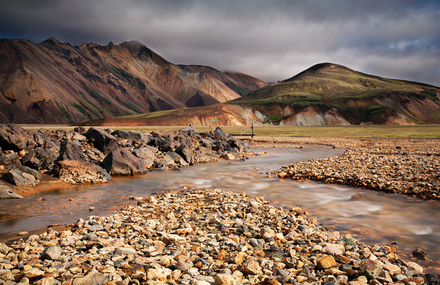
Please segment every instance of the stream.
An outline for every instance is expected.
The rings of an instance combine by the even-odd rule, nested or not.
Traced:
[[[323,146],[305,146],[304,148],[284,149],[268,149],[266,155],[253,157],[243,160],[228,161],[222,160],[215,163],[198,164],[172,171],[150,171],[145,176],[115,178],[112,183],[95,185],[69,187],[28,196],[23,199],[0,200],[0,235],[44,228],[49,225],[75,223],[78,219],[93,215],[107,215],[125,206],[137,204],[130,197],[151,195],[174,189],[181,189],[185,186],[197,188],[218,188],[226,191],[245,192],[253,196],[262,196],[279,206],[288,207],[299,207],[309,212],[311,216],[329,229],[339,231],[343,234],[350,233],[360,241],[375,243],[398,243],[400,253],[410,256],[413,250],[419,247],[426,251],[431,259],[436,261],[431,266],[439,267],[440,253],[440,203],[436,201],[427,201],[402,195],[394,195],[340,185],[325,184],[312,181],[293,181],[289,179],[281,180],[274,176],[268,177],[267,172],[297,161],[329,157],[342,154],[344,150]],[[90,207],[96,208],[93,212],[89,212]]]

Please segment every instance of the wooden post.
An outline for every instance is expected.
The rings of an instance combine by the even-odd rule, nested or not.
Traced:
[[[252,122],[251,128],[252,132],[251,136],[252,140],[254,136],[254,127]]]

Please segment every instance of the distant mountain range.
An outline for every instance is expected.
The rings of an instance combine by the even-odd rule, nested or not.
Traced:
[[[212,120],[217,120],[219,125],[241,125],[253,123],[266,123],[286,125],[319,125],[386,124],[400,125],[415,124],[440,124],[440,88],[422,83],[383,78],[358,72],[343,66],[331,63],[318,64],[286,80],[269,85],[254,77],[236,72],[221,72],[211,67],[195,65],[176,65],[169,62],[140,43],[135,41],[114,45],[101,46],[96,44],[84,44],[79,47],[49,39],[38,45],[25,40],[0,40],[0,123],[56,123],[69,124],[82,122],[89,125],[209,125]]]
[[[0,40],[0,123],[55,123],[68,124],[95,119],[147,113],[156,111],[187,107],[206,106],[232,100],[266,85],[263,81],[241,73],[230,72],[224,73],[208,66],[189,66],[172,64],[139,42],[133,41],[115,45],[111,43],[105,47],[91,43],[75,47],[52,38],[37,45],[25,40]]]

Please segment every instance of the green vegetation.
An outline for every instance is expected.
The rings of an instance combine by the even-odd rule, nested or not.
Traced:
[[[99,118],[103,117],[102,116],[100,113],[101,110],[91,102],[89,101],[87,97],[83,92],[79,91],[78,91],[84,100],[89,106],[89,108],[88,109]]]
[[[100,101],[101,104],[106,104],[111,105],[111,101],[104,97],[99,94],[99,92],[93,89],[88,89],[88,91],[91,96],[99,101]],[[83,97],[85,96],[82,93]]]
[[[72,104],[73,108],[74,107],[81,113],[91,120],[92,120],[92,117],[91,116],[83,106],[79,105],[76,103]]]
[[[399,113],[411,120],[418,121],[413,117],[415,111],[405,111],[405,104],[412,103],[416,100],[422,101],[429,99],[438,102],[439,88],[429,85],[406,81],[383,78],[357,72],[342,66],[324,63],[312,67],[296,76],[282,82],[266,86],[235,100],[226,103],[230,104],[253,107],[268,114],[276,114],[272,110],[279,110],[289,106],[296,113],[308,107],[317,107],[323,112],[333,108],[352,124],[359,124],[363,122],[371,122],[378,124],[386,122],[387,116]],[[435,123],[440,122],[440,116],[434,114],[431,121]],[[280,118],[272,118],[270,122],[277,123]],[[404,105],[403,109],[395,106]]]
[[[57,101],[56,103],[58,107],[63,113],[70,123],[71,119],[71,116],[63,106],[61,106]]]
[[[110,72],[111,73],[115,76],[127,82],[133,86],[137,87],[139,89],[144,90],[146,89],[146,85],[142,82],[140,78],[136,77],[128,72],[124,70],[113,65],[109,66],[111,67],[102,64],[103,68]]]

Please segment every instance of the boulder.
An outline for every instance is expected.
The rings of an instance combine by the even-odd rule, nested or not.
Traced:
[[[41,176],[40,172],[34,169],[32,169],[26,166],[20,166],[22,167],[15,168],[11,168],[8,173],[8,177],[9,181],[17,186],[34,186],[38,184],[40,182]]]
[[[18,194],[8,186],[2,183],[0,183],[0,199],[10,199],[23,198],[22,196]]]
[[[60,160],[71,160],[86,161],[86,159],[79,145],[67,140],[63,140],[60,145]]]
[[[174,152],[168,152],[164,157],[156,161],[155,167],[158,168],[171,168],[179,166],[187,166],[188,164],[180,155]]]
[[[184,136],[188,136],[192,137],[196,135],[197,134],[197,130],[196,132],[194,125],[193,127],[193,124],[190,124],[189,126],[179,130],[178,133]]]
[[[189,146],[185,144],[181,144],[176,150],[177,155],[178,154],[185,159],[186,162],[191,165],[195,163],[196,163],[196,155],[194,150]]]
[[[53,163],[58,157],[58,153],[53,151],[53,150],[40,147],[37,147],[28,152],[23,158],[22,161],[23,164],[32,168],[40,170],[45,169],[52,169],[53,167]]]
[[[58,162],[57,167],[58,174],[60,179],[65,182],[73,184],[80,183],[103,183],[111,181],[111,177],[106,170],[95,164],[89,162],[72,160],[64,160]]]
[[[86,133],[85,135],[88,139],[92,141],[96,148],[97,148],[101,151],[106,155],[110,153],[116,148],[117,144],[117,140],[114,136],[103,130],[102,129],[90,128]]]
[[[213,150],[218,152],[221,153],[226,151],[236,153],[237,151],[232,148],[227,141],[223,140],[220,140],[216,141],[213,147]]]
[[[232,136],[226,133],[219,127],[217,127],[214,132],[213,135],[216,140],[225,140],[229,138],[232,138]]]
[[[151,147],[143,147],[141,148],[136,149],[133,151],[134,155],[135,155],[143,160],[146,168],[148,168],[152,167],[156,158],[155,152],[153,148]]]
[[[14,124],[2,124],[0,127],[0,144],[4,150],[10,150],[19,151],[28,148],[28,142],[30,142],[29,145],[30,146],[35,144],[31,135],[27,131],[20,127]]]
[[[145,146],[143,145],[147,145],[150,140],[149,136],[141,132],[137,131],[129,131],[117,130],[112,133],[113,137],[114,136],[121,139],[125,139],[131,141],[131,144],[135,144]]]
[[[104,168],[112,175],[128,175],[141,174],[145,172],[146,170],[144,162],[142,159],[137,157],[130,152],[124,148],[116,148],[115,150],[108,154],[102,163]]]
[[[19,155],[16,153],[6,153],[1,155],[0,156],[0,173],[7,173],[8,169],[12,167],[19,167],[21,164],[19,159]]]
[[[56,140],[52,138],[48,138],[50,139],[46,139],[46,141],[44,145],[44,148],[49,149],[57,153],[58,152],[59,152],[61,147],[59,142]]]
[[[42,131],[38,130],[40,131],[35,132],[33,135],[34,140],[37,146],[41,146],[40,147],[44,145],[46,140],[46,138]]]

